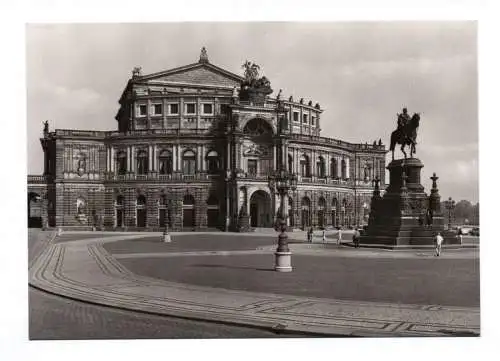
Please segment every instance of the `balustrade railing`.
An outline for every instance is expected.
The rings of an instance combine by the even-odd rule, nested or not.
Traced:
[[[180,182],[184,181],[188,182],[193,181],[206,181],[210,180],[215,179],[221,175],[217,174],[209,174],[205,173],[185,174],[180,173],[164,174],[159,174],[155,172],[153,172],[146,174],[139,174],[131,173],[123,174],[107,173],[104,178],[109,181],[151,181],[174,182]]]
[[[27,178],[27,182],[30,183],[40,183],[45,182],[47,181],[47,177],[43,175],[28,175]]]

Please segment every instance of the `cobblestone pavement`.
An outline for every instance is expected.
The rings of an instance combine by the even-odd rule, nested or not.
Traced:
[[[29,292],[29,339],[34,340],[67,340],[90,339],[140,339],[147,338],[151,339],[180,338],[188,339],[193,338],[260,338],[290,337],[294,335],[280,334],[265,330],[225,325],[207,322],[195,321],[169,317],[158,316],[94,305],[68,299],[43,292],[30,287]]]
[[[44,248],[48,245],[50,240],[55,234],[55,232],[47,231],[43,231],[39,229],[34,228],[30,228],[28,231],[28,258],[29,266],[31,266],[36,257],[40,255]]]
[[[134,274],[111,256],[103,247],[107,243],[129,241],[140,236],[136,234],[77,240],[50,245],[30,270],[30,283],[45,290],[81,300],[140,311],[243,325],[327,335],[386,336],[405,336],[479,334],[479,307],[461,307],[431,304],[408,304],[359,301],[273,293],[235,290],[178,283]],[[253,251],[244,249],[229,251],[203,251],[203,256],[183,257],[177,252],[170,252],[171,256],[177,254],[176,258],[165,258],[166,252],[156,260],[164,261],[159,267],[175,262],[172,260],[200,259],[211,253],[217,267],[205,267],[205,276],[220,265],[217,259],[221,253],[232,256],[222,258],[235,260],[248,254],[262,255],[256,258],[267,257],[272,266],[272,252],[268,250]],[[408,283],[425,293],[425,284],[415,285],[415,279],[408,279]],[[226,275],[236,273],[240,266],[231,266],[222,273]],[[262,280],[278,273],[258,270]],[[337,257],[310,257],[332,262],[339,262]],[[252,242],[250,237],[236,237],[239,243]],[[427,259],[420,262],[439,262],[444,264],[445,259]],[[293,280],[297,273],[279,275]],[[134,255],[121,253],[115,256],[129,258]],[[243,268],[242,273],[256,273]],[[302,288],[293,283],[291,289]],[[443,270],[434,275],[439,278]],[[194,255],[192,250],[184,255]],[[384,257],[385,262],[390,262],[390,258]],[[143,237],[136,243],[144,243]],[[310,268],[310,260],[304,269]],[[421,266],[430,268],[428,263]]]
[[[323,257],[300,255],[292,255],[294,269],[292,273],[280,273],[273,270],[274,258],[272,254],[233,254],[225,256],[201,256],[162,258],[117,258],[126,268],[136,274],[180,283],[247,291],[317,297],[334,299],[411,304],[426,304],[471,307],[479,307],[479,261],[472,259],[411,259]]]

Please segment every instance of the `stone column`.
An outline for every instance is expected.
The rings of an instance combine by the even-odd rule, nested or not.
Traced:
[[[277,148],[276,143],[273,143],[273,170],[277,170]]]
[[[130,172],[132,171],[131,164],[131,146],[127,146],[127,172],[131,173]]]
[[[111,170],[110,153],[110,148],[108,145],[106,148],[106,172],[110,172]]]
[[[178,163],[177,161],[178,145],[176,144],[173,145],[172,154],[173,168],[173,172],[177,172],[178,168],[177,163]]]
[[[136,169],[135,159],[137,158],[135,156],[136,148],[135,146],[131,146],[131,172],[134,173],[135,173]]]
[[[163,129],[167,129],[167,110],[168,112],[167,106],[168,108],[167,100],[165,97],[163,100],[163,104],[162,108],[163,112],[163,116],[162,123],[163,123],[162,127]]]
[[[148,173],[152,172],[153,170],[153,148],[151,144],[148,147]]]
[[[147,102],[147,129],[151,129],[151,121],[150,117],[151,111],[151,105],[152,107],[151,99],[148,99]]]
[[[155,144],[153,148],[153,171],[156,172],[158,171],[158,146]]]
[[[342,158],[340,157],[336,157],[337,167],[337,175],[340,180],[342,176]]]
[[[115,151],[114,147],[111,146],[110,152],[111,168],[111,172],[114,173],[115,171],[116,162],[115,157]]]

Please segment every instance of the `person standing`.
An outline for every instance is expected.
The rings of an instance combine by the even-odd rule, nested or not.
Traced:
[[[355,248],[359,248],[359,243],[360,233],[358,229],[356,227],[353,235],[353,241]]]
[[[326,243],[326,231],[323,227],[322,235],[322,239],[323,243]]]
[[[458,230],[457,237],[459,241],[459,244],[462,245],[463,239],[463,235],[462,230],[460,227]]]
[[[438,232],[435,238],[436,252],[436,256],[440,256],[442,244],[444,239],[443,238],[440,232]]]
[[[311,226],[309,230],[310,236],[310,243],[313,243],[313,229]]]
[[[342,232],[341,227],[338,227],[337,240],[337,245],[340,245],[342,241]]]

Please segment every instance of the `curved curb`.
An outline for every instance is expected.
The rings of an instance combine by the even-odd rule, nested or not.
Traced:
[[[411,330],[411,325],[404,322],[355,318],[338,315],[330,316],[312,313],[300,315],[301,310],[317,303],[328,304],[332,307],[351,307],[348,302],[279,295],[263,294],[178,284],[135,275],[121,265],[98,244],[86,240],[77,245],[52,244],[47,247],[37,260],[34,268],[30,270],[29,285],[44,291],[71,299],[97,305],[150,314],[264,329],[277,333],[289,333],[320,336],[338,336],[383,337],[406,336],[447,336],[451,332],[470,332],[470,328],[451,326],[445,323],[435,324],[440,329],[427,332]],[[364,302],[358,307],[389,307],[391,312],[408,312],[412,313],[435,311],[424,309],[422,305],[387,305]],[[70,262],[64,263],[65,256],[74,261],[75,256],[83,256],[84,269],[78,269],[78,265]],[[100,283],[84,284],[85,279],[90,276],[84,272],[101,277]],[[467,314],[470,310],[456,308],[452,310],[458,314],[465,313],[475,321],[476,314]],[[199,296],[211,302],[200,303]],[[335,326],[339,322],[344,326]],[[364,322],[367,326],[359,326]]]

